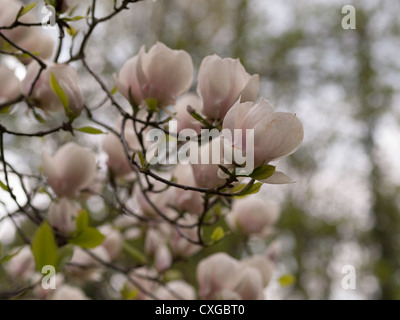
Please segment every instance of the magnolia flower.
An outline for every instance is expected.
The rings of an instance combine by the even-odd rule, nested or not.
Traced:
[[[79,195],[79,191],[89,186],[95,177],[96,169],[96,162],[94,153],[90,150],[82,147],[72,142],[63,145],[54,156],[50,156],[44,151],[42,155],[43,172],[53,190],[58,196],[75,197]]]
[[[272,230],[272,226],[276,221],[279,215],[278,207],[274,204],[263,200],[255,196],[253,197],[248,197],[237,200],[233,203],[232,210],[226,217],[226,222],[232,230],[236,231],[248,236],[253,236],[264,237],[270,235]]]
[[[184,129],[191,129],[195,130],[198,135],[201,131],[201,124],[191,116],[187,109],[188,106],[192,107],[196,112],[200,113],[202,105],[201,99],[197,95],[193,94],[188,94],[178,100],[175,106],[176,115],[175,117],[177,121],[177,133],[181,132]]]
[[[14,21],[15,21],[20,10],[23,5],[20,1],[14,0],[2,0],[0,3],[0,27],[6,27],[12,25]],[[19,26],[14,28],[2,30],[2,33],[13,42],[18,44],[18,42],[27,37],[31,34],[32,28],[24,26]],[[24,23],[31,23],[35,22],[35,17],[30,11],[24,15],[17,20]],[[1,45],[2,38],[0,38],[0,43]]]
[[[9,69],[6,65],[2,64],[1,66],[0,64],[0,104],[9,101],[16,99],[20,94],[20,82],[16,76],[15,75],[13,70]]]
[[[105,238],[102,243],[101,246],[105,248],[108,254],[112,261],[118,257],[122,250],[123,244],[123,239],[121,233],[116,229],[109,225],[104,225],[99,228],[99,230],[105,237]]]
[[[260,271],[255,267],[248,263],[241,262],[231,257],[224,253],[216,253],[202,260],[199,264],[197,270],[197,278],[199,286],[199,296],[205,299],[234,299],[249,300],[262,299],[264,286],[263,277]]]
[[[266,287],[269,283],[272,277],[272,276],[274,269],[274,262],[269,259],[267,255],[265,256],[259,255],[256,255],[248,257],[242,261],[242,264],[252,267],[256,269],[257,269],[261,276],[262,280],[263,287]]]
[[[76,229],[76,225],[75,220],[78,214],[81,209],[78,203],[74,201],[63,197],[57,201],[59,202],[55,201],[51,203],[48,214],[48,219],[51,226],[59,232],[66,236],[72,233]]]
[[[226,114],[238,99],[241,95],[241,101],[255,101],[257,98],[259,83],[259,75],[250,76],[245,70],[238,59],[225,58],[223,59],[216,55],[204,57],[199,69],[197,91],[203,102],[203,114],[213,120],[222,120]]]
[[[219,169],[218,164],[222,164],[221,158],[223,147],[222,147],[220,138],[214,138],[211,142],[206,144],[202,144],[198,151],[199,157],[197,164],[191,163],[193,171],[194,176],[197,186],[207,188],[213,188],[219,185],[225,184],[226,178],[221,178],[218,174]]]
[[[224,143],[227,143],[240,152],[245,154],[246,146],[247,130],[253,130],[254,136],[254,150],[253,154],[255,167],[274,161],[294,153],[298,148],[303,140],[304,134],[303,125],[295,114],[283,112],[274,112],[274,108],[267,99],[262,98],[260,102],[254,105],[250,102],[241,103],[239,99],[226,115],[223,122],[223,133]],[[280,172],[275,172],[273,176],[264,181],[270,183],[287,183],[291,181],[286,175]],[[241,129],[241,138],[235,137],[235,129]]]
[[[153,294],[154,296],[154,291],[159,287],[158,283],[150,279],[157,278],[158,274],[153,268],[143,267],[139,267],[141,268],[136,268],[131,271],[128,276],[135,282],[127,281],[125,285],[127,290],[130,291],[136,290],[138,292],[135,298],[139,300],[143,300],[152,298],[148,294]],[[133,283],[137,284],[136,287]]]
[[[13,279],[21,279],[25,281],[29,279],[33,275],[35,271],[35,262],[30,247],[26,245],[9,261],[8,261],[6,265],[6,269],[9,275]]]
[[[155,296],[160,300],[195,300],[196,296],[194,288],[183,280],[176,280],[165,283],[165,286],[159,287],[155,292]]]
[[[119,77],[115,79],[118,90],[126,99],[130,100],[130,93],[135,103],[139,105],[148,98],[153,98],[157,100],[159,105],[165,106],[174,103],[177,97],[187,92],[192,84],[193,78],[193,65],[192,60],[189,54],[182,50],[172,50],[162,43],[158,42],[146,53],[143,45],[138,54],[125,63],[119,73]]]
[[[103,140],[103,150],[107,153],[108,157],[107,164],[108,168],[115,174],[119,176],[122,176],[132,172],[131,164],[125,150],[120,138],[110,133],[106,135]],[[124,133],[125,141],[130,149],[134,150],[139,149],[140,145],[136,135],[133,129],[132,122],[127,122]]]
[[[89,300],[89,299],[83,291],[83,290],[77,287],[73,287],[73,286],[67,284],[63,284],[60,288],[57,288],[54,292],[51,297],[51,300]]]
[[[18,45],[24,49],[30,52],[34,52],[37,57],[44,59],[48,59],[52,57],[54,46],[54,42],[51,36],[47,34],[41,32],[35,28],[31,30],[29,35],[18,42]],[[34,59],[29,56],[19,57],[19,60],[26,65],[30,63]]]
[[[240,263],[236,260],[225,253],[216,253],[200,261],[197,268],[197,279],[199,286],[199,296],[205,299],[212,299],[217,297],[218,293],[224,290],[229,290],[233,289],[235,282],[240,271]]]
[[[54,74],[56,80],[68,99],[68,107],[73,116],[77,116],[81,113],[83,106],[83,96],[78,84],[78,76],[76,71],[71,66],[63,64],[55,64],[47,61],[47,68],[43,70],[39,78],[35,84],[31,97],[35,106],[46,112],[59,110],[63,110],[64,107],[60,99],[50,86],[51,74]],[[40,66],[36,61],[32,61],[28,66],[26,76],[22,83],[24,95],[28,96],[32,86],[40,70]]]
[[[195,214],[200,214],[203,210],[203,198],[201,193],[196,191],[189,190],[185,190],[178,188],[175,191],[175,200],[173,205],[180,210]],[[174,175],[176,178],[178,184],[194,187],[196,186],[196,184],[193,172],[192,166],[188,164],[178,164],[174,170]]]

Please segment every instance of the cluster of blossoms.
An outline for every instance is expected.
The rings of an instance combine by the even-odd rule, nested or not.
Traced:
[[[232,257],[225,253],[217,253],[201,259],[197,267],[197,293],[193,284],[186,282],[182,273],[173,272],[177,263],[201,256],[202,249],[222,240],[232,234],[245,241],[264,241],[274,234],[274,225],[279,216],[279,209],[275,204],[250,194],[259,191],[255,182],[279,184],[293,182],[290,178],[269,163],[296,152],[303,139],[303,126],[294,113],[276,112],[270,102],[262,97],[258,102],[259,76],[248,74],[238,59],[224,58],[214,55],[205,57],[198,68],[197,93],[190,92],[194,79],[194,67],[190,55],[182,50],[174,50],[159,42],[146,51],[143,46],[137,54],[125,63],[114,80],[126,108],[112,100],[117,115],[116,130],[108,132],[102,141],[102,148],[107,156],[107,178],[102,171],[95,152],[74,142],[65,143],[52,156],[45,150],[42,155],[42,172],[51,190],[46,190],[51,200],[39,229],[44,230],[43,224],[48,224],[58,251],[65,247],[71,247],[71,254],[62,268],[63,274],[58,273],[56,291],[35,286],[33,294],[40,299],[89,299],[79,286],[86,283],[101,280],[109,266],[127,261],[126,255],[133,255],[135,263],[123,270],[116,266],[117,275],[112,282],[122,298],[152,299],[264,299],[263,291],[271,279],[275,262],[266,251],[245,257]],[[27,51],[37,51],[41,60],[29,59],[25,78],[20,84],[13,71],[3,65],[0,69],[0,103],[13,100],[22,95],[31,108],[41,109],[48,118],[56,112],[65,112],[69,122],[68,130],[73,131],[72,124],[84,109],[84,96],[79,86],[78,73],[69,65],[48,61],[54,50],[43,40],[27,41],[37,36],[27,34],[37,29],[18,27],[10,30],[7,37]],[[234,162],[225,168],[220,162],[181,163],[175,166],[150,165],[146,160],[146,152],[149,146],[146,133],[155,127],[171,134],[166,121],[159,121],[164,117],[178,121],[177,134],[191,128],[199,136],[203,129],[215,129],[222,133],[204,145],[197,144],[199,157],[213,157],[217,146],[228,145],[233,154],[247,153],[248,134],[254,137],[253,157],[255,170],[245,175],[236,175],[232,169],[240,165]],[[40,276],[34,244],[24,246],[6,265],[9,275],[15,279],[35,282]],[[0,1],[0,25],[12,24],[19,9],[16,1]],[[101,198],[106,211],[106,218],[95,229],[88,202],[93,197]],[[211,237],[205,235],[206,226],[213,229]],[[228,156],[220,152],[216,156],[220,160]],[[24,22],[32,22],[29,15],[24,15]]]

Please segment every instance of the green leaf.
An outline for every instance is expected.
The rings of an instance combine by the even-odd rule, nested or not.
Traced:
[[[188,107],[187,109],[191,116],[196,120],[205,126],[209,129],[213,129],[214,127],[198,113],[191,107]]]
[[[64,246],[58,250],[57,263],[56,270],[58,271],[62,269],[69,261],[71,261],[73,253],[73,246],[71,245],[66,245]]]
[[[144,156],[140,150],[139,149],[138,154],[142,168],[143,169],[145,169],[147,166],[146,160]]]
[[[211,235],[211,240],[214,242],[216,242],[220,240],[224,237],[225,233],[222,227],[221,226],[217,226],[213,231]]]
[[[32,240],[31,247],[32,252],[35,260],[36,268],[40,273],[43,267],[43,266],[50,265],[55,267],[57,263],[57,246],[52,229],[47,222],[43,222],[39,227],[36,232]]]
[[[55,7],[57,6],[57,5],[56,1],[58,0],[45,0],[45,3],[48,5]]]
[[[37,3],[33,3],[31,4],[30,4],[24,7],[25,6],[21,7],[21,8],[17,16],[17,18],[20,18],[21,17],[30,11],[35,7]]]
[[[153,98],[148,98],[146,99],[145,100],[146,104],[150,111],[154,112],[158,112],[159,111],[158,104],[158,103],[157,99]]]
[[[9,191],[9,189],[6,184],[4,184],[0,179],[0,186],[3,190],[8,191]]]
[[[131,88],[129,88],[129,102],[132,107],[133,110],[135,115],[138,113],[139,109],[139,108],[134,99],[131,91]]]
[[[76,21],[84,19],[86,19],[86,17],[82,16],[76,16],[71,18],[67,17],[61,19],[68,22],[69,21]]]
[[[102,130],[92,127],[88,126],[87,126],[85,127],[84,127],[73,129],[75,130],[86,133],[91,134],[107,134],[107,133],[102,131]]]
[[[11,112],[12,108],[12,106],[6,106],[1,108],[0,109],[0,114],[9,114]]]
[[[76,30],[73,26],[69,25],[68,26],[66,29],[67,33],[73,38],[75,38],[75,37],[77,34],[79,30]]]
[[[257,182],[259,183],[254,183],[246,186],[246,187],[242,189],[239,194],[234,197],[243,197],[251,194],[255,194],[259,192],[260,189],[263,184],[264,183]]]
[[[77,217],[75,222],[76,224],[76,229],[75,234],[78,235],[78,234],[83,232],[88,228],[89,224],[89,215],[87,211],[87,210],[84,209],[80,211]]]
[[[51,72],[50,77],[50,84],[51,88],[58,97],[60,100],[64,108],[66,114],[69,119],[72,120],[76,118],[76,116],[71,110],[70,111],[68,98],[65,93],[61,87],[58,83],[56,78],[53,72]]]
[[[115,95],[116,94],[118,90],[116,86],[114,86],[111,91],[110,93],[113,95]]]
[[[124,242],[123,245],[123,250],[136,260],[138,262],[142,264],[146,263],[147,261],[146,256],[140,251],[126,242]]]
[[[68,239],[68,243],[80,246],[80,247],[88,249],[94,248],[100,245],[104,240],[105,236],[102,234],[96,229],[92,227],[87,227],[85,230],[75,237],[73,238]]]
[[[280,285],[284,287],[287,286],[293,285],[296,281],[296,279],[294,275],[290,274],[285,274],[280,277],[278,281],[279,281]]]
[[[30,109],[32,110],[32,113],[35,119],[40,123],[44,123],[46,122],[44,118],[38,113],[35,110],[35,108]]]
[[[264,164],[260,166],[254,169],[254,170],[249,176],[254,179],[257,180],[263,180],[268,178],[272,176],[275,171],[276,167],[271,165],[264,165]]]
[[[122,296],[125,300],[135,300],[139,292],[139,290],[135,288],[133,290],[129,290],[129,289],[126,283],[125,283],[123,287],[120,292]]]

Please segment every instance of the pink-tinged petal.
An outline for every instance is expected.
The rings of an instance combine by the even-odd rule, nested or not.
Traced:
[[[228,129],[233,132],[235,128],[236,129],[242,129],[243,127],[243,122],[246,118],[248,113],[250,113],[253,108],[253,104],[254,103],[250,102],[241,103],[239,98],[226,115],[223,122],[223,127],[224,129]]]
[[[195,111],[199,113],[201,112],[202,102],[198,96],[194,94],[187,94],[178,100],[175,106],[176,115],[175,117],[177,121],[177,132],[179,133],[181,130],[190,128],[196,131],[196,133],[200,133],[201,129],[201,124],[191,116],[187,110],[187,106],[191,106]]]
[[[63,195],[72,197],[77,195],[80,190],[86,187],[93,181],[96,170],[96,162],[94,153],[90,150],[79,146],[74,143],[68,143],[61,148],[60,148],[54,157],[61,181],[62,185],[61,191]]]
[[[298,119],[295,114],[282,112],[275,112],[261,121],[254,127],[255,131],[255,146],[262,147],[262,149],[258,147],[258,154],[255,154],[255,159],[265,161],[263,162],[268,162],[282,158],[291,154],[297,150],[303,140],[304,132],[302,124]],[[257,164],[259,161],[255,161]]]
[[[137,66],[138,56],[134,56],[134,57],[125,62],[120,71],[117,79],[115,79],[115,83],[119,92],[129,101],[129,89],[131,92],[132,97],[138,105],[142,99],[141,87],[139,81],[137,77]]]
[[[269,184],[285,184],[296,183],[292,179],[282,172],[278,171],[275,171],[273,175],[267,179],[261,180],[261,182]]]
[[[238,282],[234,289],[234,291],[238,293],[241,296],[242,300],[263,300],[263,280],[261,275],[259,271],[255,268],[248,266],[244,266],[246,267],[242,268]]]
[[[209,119],[218,119],[220,116],[221,103],[226,99],[230,92],[231,86],[229,75],[229,68],[217,54],[204,58],[199,68],[197,92],[203,101],[203,112]]]
[[[253,102],[257,100],[258,93],[259,87],[259,75],[252,75],[248,81],[246,85],[240,93],[242,103],[243,102],[249,101]]]
[[[264,289],[269,283],[272,277],[274,269],[274,263],[265,256],[259,255],[255,255],[249,257],[242,261],[242,263],[248,266],[250,266],[258,270],[262,276],[263,284]]]
[[[59,188],[59,173],[57,170],[54,160],[54,158],[50,157],[46,151],[43,151],[42,156],[42,166],[43,172],[46,177],[48,182],[54,191],[54,192],[58,194]]]
[[[12,100],[16,98],[20,95],[21,91],[20,86],[20,82],[16,76],[15,75],[14,71],[10,69],[6,66],[2,64],[1,66],[0,64],[0,103],[7,101]]]

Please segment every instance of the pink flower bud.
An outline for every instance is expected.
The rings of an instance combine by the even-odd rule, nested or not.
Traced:
[[[232,210],[226,217],[226,221],[232,230],[236,231],[248,236],[267,237],[271,232],[272,226],[276,221],[279,215],[278,207],[274,204],[263,200],[258,197],[246,197],[246,198],[237,200],[233,203]]]
[[[189,54],[182,50],[172,50],[162,43],[158,42],[146,53],[143,46],[137,55],[127,61],[123,66],[116,81],[117,88],[124,97],[129,100],[129,90],[135,102],[139,105],[147,98],[153,98],[157,100],[159,104],[165,106],[174,103],[177,97],[187,92],[192,84],[193,78],[193,65],[192,60]]]
[[[256,268],[249,266],[242,266],[241,268],[240,275],[236,281],[237,281],[236,285],[234,289],[234,292],[238,293],[242,300],[263,300],[263,284],[262,277],[260,273]]]
[[[82,147],[72,142],[63,145],[53,156],[49,156],[45,150],[42,155],[42,159],[43,171],[51,187],[58,196],[75,197],[79,195],[79,191],[89,186],[95,177],[96,169],[96,162],[94,153],[90,150]]]
[[[188,94],[178,100],[175,106],[177,125],[177,133],[184,129],[191,129],[195,130],[199,134],[201,131],[201,124],[191,116],[187,109],[188,106],[192,107],[196,112],[200,113],[202,104],[201,99],[197,95],[193,94]]]
[[[78,214],[81,209],[78,203],[72,200],[63,197],[57,201],[52,202],[49,209],[48,215],[48,219],[51,226],[59,232],[66,236],[72,233],[76,228],[75,220]]]
[[[10,261],[8,261],[6,265],[6,269],[8,273],[12,279],[20,279],[26,281],[34,274],[35,268],[35,262],[31,250],[29,246],[24,246],[18,253],[16,256],[12,257]]]
[[[176,280],[165,283],[166,287],[162,286],[156,290],[155,295],[159,300],[181,300],[179,299],[188,300],[195,300],[196,296],[194,288],[183,280]],[[176,293],[175,295],[172,293]]]
[[[77,287],[73,287],[73,286],[67,284],[63,284],[60,288],[57,288],[54,292],[51,297],[51,300],[89,300],[89,299],[83,291],[83,290]]]
[[[38,80],[35,84],[31,97],[36,107],[41,108],[44,112],[63,110],[64,107],[60,99],[50,86],[50,79],[52,72],[57,80],[57,82],[64,92],[68,100],[70,112],[77,117],[81,113],[83,106],[83,96],[78,84],[78,76],[76,71],[71,66],[62,64],[56,64],[49,62],[47,64],[47,68],[43,70]],[[32,61],[28,66],[26,76],[22,83],[24,93],[27,97],[40,69],[39,65],[36,61]]]
[[[0,2],[0,26],[4,27],[12,25],[14,21],[15,21],[20,10],[23,5],[20,1],[14,0],[4,0]],[[2,30],[2,33],[13,42],[18,44],[21,40],[27,37],[31,34],[32,30],[31,28],[23,26],[19,26],[14,28]],[[29,12],[18,19],[20,22],[27,23],[32,23],[36,21],[35,16]],[[0,46],[2,43],[3,39],[0,37]]]
[[[241,101],[256,101],[258,92],[259,80],[258,75],[249,75],[245,70],[238,59],[225,58],[223,59],[216,55],[204,57],[199,69],[197,92],[203,101],[203,114],[213,120],[222,120],[228,111],[234,104],[241,95]]]
[[[154,267],[155,267],[157,271],[162,272],[167,270],[171,266],[172,262],[172,256],[170,251],[167,246],[164,244],[160,246],[156,249],[156,250],[154,258]]]
[[[229,140],[233,147],[243,151],[245,154],[246,148],[246,129],[254,129],[254,164],[256,167],[264,163],[268,163],[294,153],[298,148],[303,140],[304,134],[302,123],[298,119],[295,114],[282,112],[274,112],[273,106],[266,100],[262,98],[258,104],[236,102],[226,115],[223,124],[223,129],[227,129],[231,131],[233,137],[234,129],[242,129],[242,139],[235,139],[233,142],[231,137],[223,137]]]
[[[18,42],[18,45],[24,49],[32,53],[35,53],[39,58],[44,59],[48,59],[52,57],[54,46],[54,42],[52,38],[47,34],[41,32],[37,29],[32,29],[29,35]],[[18,58],[22,63],[26,65],[30,63],[33,59],[30,57],[24,57],[26,56]]]
[[[197,268],[197,279],[199,286],[199,294],[201,298],[208,299],[212,299],[217,298],[219,293],[224,290],[230,290],[234,288],[236,280],[240,271],[240,263],[236,260],[225,253],[216,253],[200,261]]]
[[[15,75],[13,70],[9,69],[6,65],[2,64],[1,66],[0,64],[0,103],[2,103],[15,99],[20,95],[21,91],[20,86],[20,82],[16,76]]]
[[[120,138],[111,133],[108,133],[103,140],[103,150],[107,153],[108,157],[107,164],[108,168],[115,174],[119,176],[122,176],[132,172],[132,168],[130,162]],[[125,141],[131,150],[138,150],[140,145],[137,139],[136,135],[132,127],[132,123],[128,122],[124,131],[125,135]],[[120,131],[120,124],[118,129]]]
[[[99,228],[99,230],[105,237],[104,241],[102,242],[101,246],[105,248],[108,254],[112,261],[118,257],[122,250],[123,243],[123,239],[121,233],[116,229],[109,225],[104,225]]]
[[[274,263],[266,256],[258,255],[254,255],[256,256],[251,256],[243,260],[242,262],[244,265],[252,267],[258,270],[262,278],[262,285],[264,289],[269,283],[272,277],[272,276],[274,269]]]

